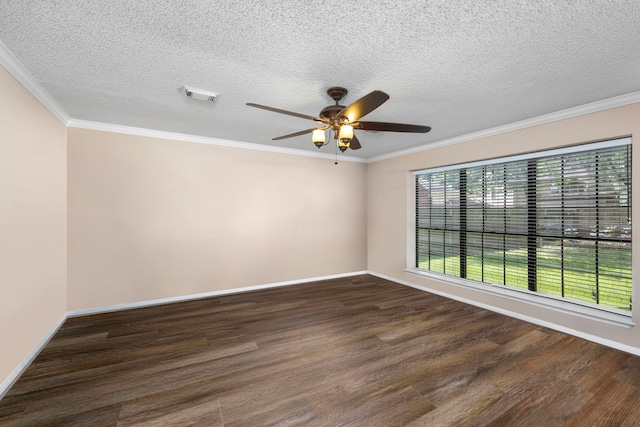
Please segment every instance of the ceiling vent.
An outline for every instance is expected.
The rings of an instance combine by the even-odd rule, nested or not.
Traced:
[[[200,89],[193,88],[188,86],[182,86],[180,89],[183,94],[187,97],[199,100],[212,102],[216,100],[220,93],[217,93]]]

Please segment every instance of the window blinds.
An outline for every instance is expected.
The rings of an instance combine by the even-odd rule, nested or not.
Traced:
[[[623,139],[482,162],[415,172],[416,198],[416,267],[422,269],[466,279],[528,290],[542,294],[629,312],[631,303],[631,139]]]

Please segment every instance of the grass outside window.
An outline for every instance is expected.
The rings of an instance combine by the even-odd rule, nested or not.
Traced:
[[[575,147],[464,165],[458,165],[416,172],[416,252],[416,268],[474,281],[526,290],[567,300],[630,313],[632,306],[632,282],[631,259],[632,241],[631,218],[631,138],[625,138]]]

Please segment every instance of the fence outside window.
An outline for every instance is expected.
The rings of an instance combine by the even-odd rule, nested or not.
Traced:
[[[631,138],[615,140],[487,161],[414,172],[416,197],[415,268],[479,282],[502,285],[630,314],[632,299],[631,251],[632,247],[631,208]]]

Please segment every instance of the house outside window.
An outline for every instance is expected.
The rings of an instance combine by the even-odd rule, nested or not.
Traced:
[[[415,171],[415,269],[442,277],[499,286],[545,297],[630,315],[632,306],[631,149],[631,137],[481,162]]]

